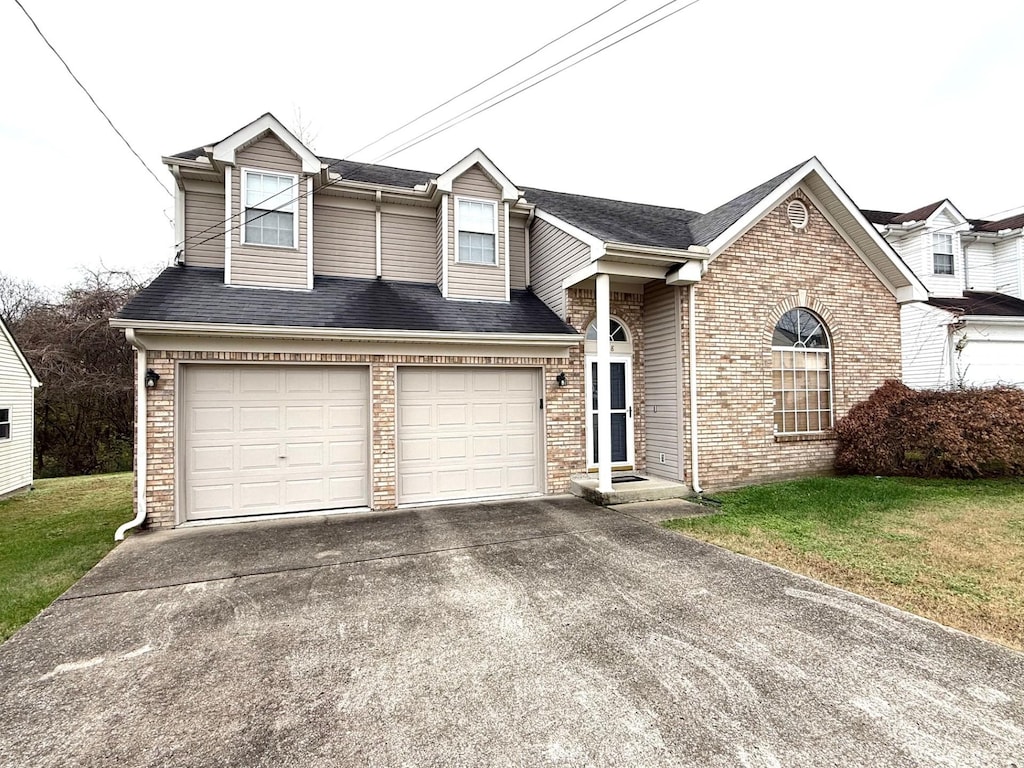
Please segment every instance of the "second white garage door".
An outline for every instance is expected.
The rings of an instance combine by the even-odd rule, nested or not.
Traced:
[[[398,369],[398,502],[405,504],[543,492],[543,422],[541,376],[538,369],[464,368],[409,368]]]
[[[369,379],[366,367],[196,364],[183,367],[183,439],[186,518],[191,520],[366,506],[369,501]]]

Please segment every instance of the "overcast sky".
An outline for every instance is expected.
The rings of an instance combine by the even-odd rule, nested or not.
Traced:
[[[705,211],[815,154],[861,207],[904,211],[947,196],[969,217],[984,217],[1024,205],[1019,82],[1024,68],[1024,3],[1008,0],[957,2],[918,0],[701,0],[694,5],[566,72],[385,162],[390,165],[440,172],[478,146],[517,184]],[[171,188],[161,156],[217,141],[268,110],[295,129],[297,111],[316,137],[311,146],[318,154],[341,158],[612,5],[614,0],[518,0],[507,5],[464,0],[368,2],[141,2],[21,0],[50,40],[156,174]],[[11,0],[0,3],[0,146],[6,241],[0,253],[0,271],[53,287],[73,281],[80,266],[156,270],[171,255],[173,202],[115,135]],[[425,121],[351,158],[367,161],[661,5],[666,0],[627,0],[607,15]],[[679,0],[651,19],[685,4]]]

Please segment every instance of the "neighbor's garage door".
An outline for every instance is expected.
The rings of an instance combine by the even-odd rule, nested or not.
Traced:
[[[543,412],[540,407],[541,377],[538,369],[464,368],[406,368],[398,369],[398,501],[403,504],[538,492],[543,491]]]
[[[368,505],[369,405],[368,373],[365,368],[261,365],[197,365],[184,366],[183,436],[186,517],[190,520],[362,506]]]

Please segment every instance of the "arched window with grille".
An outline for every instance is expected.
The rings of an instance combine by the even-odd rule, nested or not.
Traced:
[[[799,307],[788,311],[780,318],[774,330],[772,340],[772,377],[774,396],[774,432],[781,435],[824,432],[833,429],[831,349],[828,330],[821,318],[806,308]]]

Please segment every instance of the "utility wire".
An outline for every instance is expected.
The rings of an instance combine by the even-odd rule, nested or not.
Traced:
[[[173,194],[148,165],[116,126],[108,115],[99,105],[86,87],[75,74],[62,56],[44,34],[37,23],[24,6],[20,0],[13,0],[28,19],[40,37],[62,64],[75,82],[87,96],[96,109],[100,113],[117,135],[145,169],[167,194],[173,198]]]
[[[518,90],[514,90],[530,80],[546,73],[587,50],[596,46],[626,29],[679,1],[669,1],[547,67],[495,95],[422,133],[396,148],[376,158],[374,162],[385,160],[411,148],[526,91],[564,72],[598,54],[696,4],[699,0],[693,0],[668,13],[592,52]]]
[[[354,151],[342,156],[347,159],[388,138],[425,117],[434,113],[456,100],[480,87],[531,58],[556,43],[595,21],[628,1],[620,0],[603,11],[549,41],[533,51],[482,80],[414,118]]]

